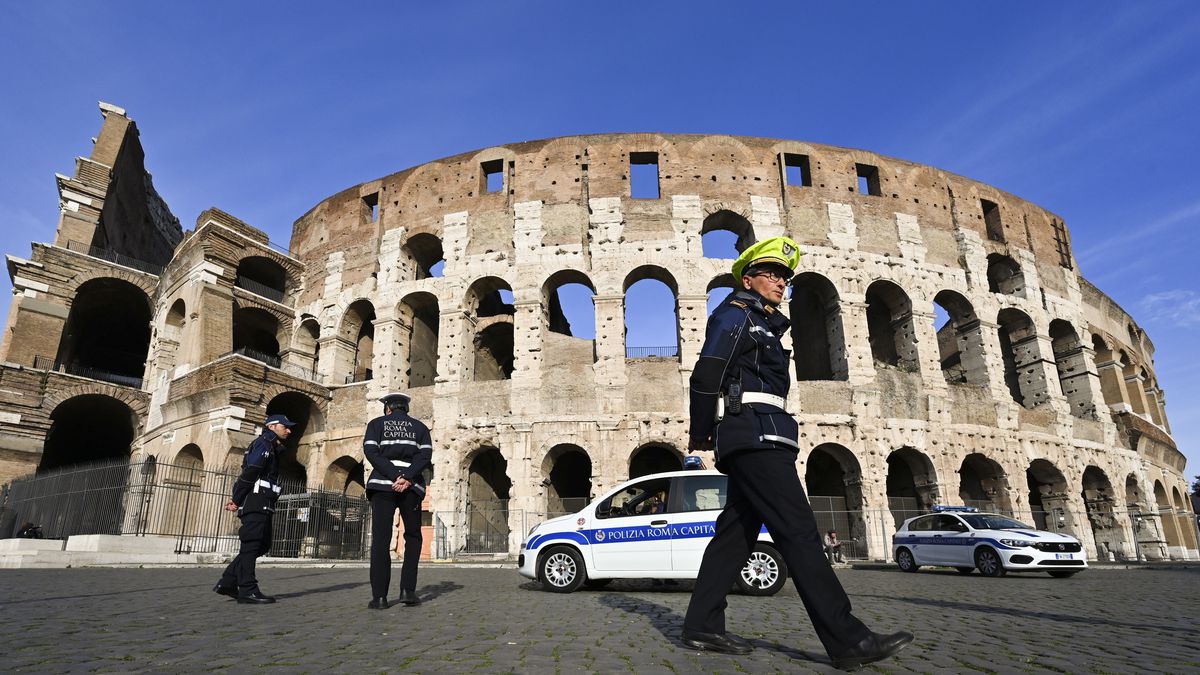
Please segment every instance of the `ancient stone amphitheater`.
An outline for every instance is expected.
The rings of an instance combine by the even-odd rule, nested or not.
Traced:
[[[103,458],[130,458],[213,470],[234,466],[267,412],[284,412],[302,423],[286,472],[297,484],[353,493],[362,491],[361,432],[385,390],[410,391],[415,413],[434,428],[436,478],[427,505],[435,556],[515,551],[528,527],[634,476],[679,467],[685,452],[687,380],[702,343],[709,299],[733,286],[728,260],[704,255],[722,235],[738,249],[764,238],[788,234],[805,251],[788,305],[795,381],[788,402],[802,429],[799,467],[823,523],[838,528],[862,557],[885,559],[896,523],[935,504],[976,504],[1078,535],[1100,559],[1197,558],[1182,456],[1173,442],[1154,368],[1152,341],[1129,314],[1079,275],[1065,222],[1053,213],[987,185],[940,170],[864,151],[795,141],[713,135],[621,134],[556,138],[488,148],[441,159],[340,191],[297,219],[287,250],[271,245],[263,232],[215,208],[200,214],[194,230],[183,233],[146,174],[136,127],[121,109],[103,103],[104,126],[89,159],[79,158],[74,176],[59,176],[61,220],[54,244],[35,243],[30,258],[7,257],[16,293],[0,353],[0,480]],[[674,299],[656,311],[674,317],[675,334],[648,348],[627,344],[626,296],[643,280],[664,284]],[[569,323],[558,291],[574,283],[592,295],[594,327]]]

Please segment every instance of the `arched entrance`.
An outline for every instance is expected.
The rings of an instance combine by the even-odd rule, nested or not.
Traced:
[[[1133,556],[1133,551],[1129,546],[1124,527],[1116,518],[1114,511],[1116,496],[1111,483],[1104,471],[1095,466],[1088,466],[1083,473],[1082,484],[1082,495],[1096,547],[1095,558],[1100,561],[1106,561],[1114,559],[1127,559]]]
[[[846,380],[848,373],[844,333],[839,297],[833,284],[826,278],[816,273],[807,272],[796,275],[791,282],[792,297],[789,303],[789,311],[792,323],[792,333],[796,379],[801,381],[814,380]]]
[[[960,479],[959,496],[964,505],[976,507],[983,511],[991,511],[1013,516],[1013,511],[1009,491],[1007,475],[998,463],[979,453],[972,453],[963,460],[959,470]]]
[[[464,551],[468,553],[490,553],[507,551],[509,535],[508,510],[512,482],[507,473],[507,462],[499,450],[493,447],[483,447],[476,452],[470,461],[466,486],[466,539]]]
[[[940,495],[936,472],[931,460],[923,453],[913,448],[906,447],[893,452],[888,458],[888,471],[886,487],[889,507],[896,527],[900,526],[904,520],[927,512],[940,501]]]
[[[592,485],[591,481],[592,463],[586,451],[574,444],[561,444],[553,447],[546,456],[542,464],[543,484],[546,488],[546,514],[549,518],[578,511],[586,505],[590,498]]]
[[[861,467],[852,452],[840,445],[828,443],[816,447],[809,455],[806,465],[804,482],[822,536],[829,530],[836,530],[843,543],[843,552],[847,557],[856,558],[866,556],[866,528],[862,513],[863,499],[861,488]]]
[[[310,397],[298,392],[286,392],[276,396],[267,404],[266,415],[284,414],[296,424],[284,445],[287,450],[279,454],[280,481],[284,493],[300,493],[305,491],[308,479],[306,466],[310,448],[305,436],[309,433],[323,430],[323,418],[319,409]]]
[[[359,497],[365,496],[364,462],[345,455],[335,460],[327,467],[323,484],[324,489],[348,496]]]
[[[663,472],[679,470],[683,468],[682,455],[674,448],[668,445],[659,443],[648,443],[637,448],[630,457],[629,472],[630,479],[646,475]]]
[[[58,405],[50,415],[51,425],[46,437],[37,473],[68,467],[73,465],[128,458],[135,431],[135,414],[126,404],[114,398],[99,394],[86,394],[71,398]]]
[[[1070,507],[1067,481],[1059,469],[1046,459],[1037,459],[1032,462],[1026,471],[1026,475],[1029,494],[1028,501],[1034,525],[1040,529],[1071,534],[1075,532],[1073,518]]]
[[[150,341],[151,310],[146,294],[134,284],[115,278],[98,278],[86,282],[77,289],[60,341],[55,366],[76,375],[136,388],[141,387]]]

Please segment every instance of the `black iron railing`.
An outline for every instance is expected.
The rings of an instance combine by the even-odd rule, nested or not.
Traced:
[[[143,377],[113,372],[111,370],[83,364],[76,362],[60,363],[55,359],[43,356],[34,356],[33,363],[33,369],[61,372],[87,378],[139,389],[142,387]]]
[[[236,286],[245,290],[278,303],[283,303],[286,296],[284,291],[241,275],[238,275],[236,279]]]
[[[144,261],[104,248],[76,241],[68,240],[66,249],[93,257],[158,276],[162,273],[165,266]]]
[[[281,360],[279,356],[270,354],[248,347],[242,346],[232,352],[263,363],[275,368],[280,368]]]
[[[677,345],[674,346],[646,347],[626,347],[626,358],[653,358],[657,357],[668,358],[676,358],[679,354],[679,349]]]

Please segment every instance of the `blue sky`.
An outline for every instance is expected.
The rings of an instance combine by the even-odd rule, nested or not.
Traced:
[[[1188,158],[1200,155],[1200,4],[1192,2],[845,3],[827,7],[809,3],[621,2],[589,3],[511,1],[484,3],[354,3],[6,3],[0,11],[0,201],[0,251],[26,257],[30,240],[50,241],[58,215],[53,173],[69,173],[100,125],[97,99],[123,106],[137,120],[157,188],[187,229],[207,206],[218,206],[267,231],[275,241],[287,244],[291,222],[319,200],[346,187],[437,158],[495,144],[569,134],[628,131],[720,133],[789,138],[862,148],[946,169],[1002,188],[1064,216],[1083,274],[1134,315],[1157,345],[1156,366],[1176,440],[1189,459],[1188,476],[1200,474],[1200,360],[1191,354],[1200,325],[1200,284],[1194,263],[1200,238],[1200,183]]]

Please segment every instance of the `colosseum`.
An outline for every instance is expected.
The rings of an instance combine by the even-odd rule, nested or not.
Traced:
[[[860,150],[794,141],[714,135],[631,133],[554,138],[481,149],[423,164],[334,193],[296,219],[288,247],[274,246],[263,231],[213,207],[186,233],[152,186],[136,126],[121,108],[102,103],[103,125],[88,158],[78,158],[73,176],[57,175],[61,214],[54,243],[33,243],[30,257],[6,257],[15,292],[0,353],[0,482],[104,460],[217,473],[233,469],[267,413],[283,412],[300,423],[284,473],[301,490],[362,494],[361,431],[386,390],[404,390],[413,396],[413,413],[434,429],[436,476],[426,505],[434,558],[514,553],[527,529],[550,514],[567,512],[628,478],[679,467],[686,453],[687,383],[703,340],[708,303],[733,286],[729,257],[756,240],[786,234],[801,243],[804,254],[787,303],[795,381],[787,404],[802,429],[798,467],[820,516],[849,535],[858,558],[886,559],[897,522],[936,504],[975,504],[1078,536],[1099,560],[1200,558],[1181,454],[1173,441],[1154,367],[1152,341],[1129,314],[1079,274],[1063,218],[999,189],[937,169]],[[664,285],[674,299],[655,310],[674,319],[675,332],[654,349],[626,344],[628,291],[639,282]],[[561,290],[585,288],[594,328],[567,320]],[[705,255],[711,240],[732,242],[727,256]]]

